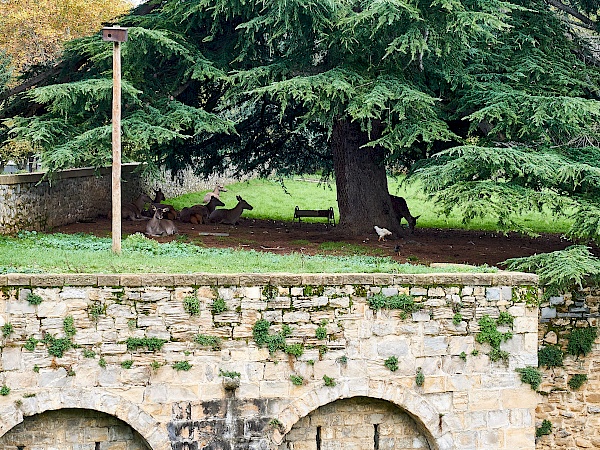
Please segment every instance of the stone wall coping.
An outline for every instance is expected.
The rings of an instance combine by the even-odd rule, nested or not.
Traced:
[[[229,274],[205,273],[177,274],[166,274],[162,273],[150,274],[31,274],[12,273],[0,276],[0,286],[60,287],[65,286],[116,286],[129,287],[152,286],[235,286],[269,285],[278,286],[325,285],[414,285],[420,286],[439,285],[482,286],[534,286],[538,284],[538,276],[534,274],[504,271],[494,273],[439,273],[417,274],[349,273],[311,273],[301,274],[279,273],[251,273]]]
[[[111,167],[103,167],[97,170],[91,167],[85,167],[87,168],[69,169],[58,171],[54,174],[54,179],[63,179],[84,177],[88,177],[98,175],[107,175],[111,173]],[[31,173],[27,173],[8,175],[0,175],[0,185],[10,185],[26,183],[37,183],[41,181],[46,174],[46,172],[33,172]],[[138,167],[140,163],[134,162],[136,163],[126,163],[122,164],[122,172],[129,173]]]

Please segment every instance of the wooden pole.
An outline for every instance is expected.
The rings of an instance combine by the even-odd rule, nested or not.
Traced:
[[[112,115],[112,250],[116,254],[121,254],[121,65],[120,42],[114,42],[113,49],[113,92]]]

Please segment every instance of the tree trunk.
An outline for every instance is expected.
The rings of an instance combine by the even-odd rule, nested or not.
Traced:
[[[369,141],[367,133],[362,131],[358,123],[341,120],[334,122],[332,133],[332,147],[337,193],[337,198],[340,215],[339,224],[339,231],[351,235],[363,235],[374,238],[378,237],[374,229],[374,225],[388,229],[393,233],[388,239],[399,238],[400,228],[399,220],[393,211],[389,195],[384,158],[384,152],[381,148],[361,147]]]

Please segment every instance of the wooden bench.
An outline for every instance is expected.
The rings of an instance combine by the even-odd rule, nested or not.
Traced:
[[[327,225],[335,226],[334,211],[332,206],[328,209],[320,210],[302,210],[296,205],[294,215],[294,221],[296,218],[300,224],[301,222],[301,218],[311,217],[322,218],[327,218]]]

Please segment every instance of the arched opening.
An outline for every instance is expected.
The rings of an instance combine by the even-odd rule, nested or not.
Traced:
[[[115,448],[131,450],[152,450],[146,441],[141,435],[125,422],[109,414],[93,410],[85,409],[65,408],[56,410],[47,411],[24,418],[22,422],[12,428],[0,438],[0,450],[12,450],[16,449],[25,450],[44,450],[48,449],[73,450],[87,449],[94,450],[111,449]]]
[[[431,450],[436,448],[429,443],[425,430],[410,414],[389,401],[366,397],[351,397],[353,398],[340,399],[319,407],[298,421],[284,437],[278,448],[280,450],[293,450],[299,448],[310,450],[349,449],[374,450]]]

